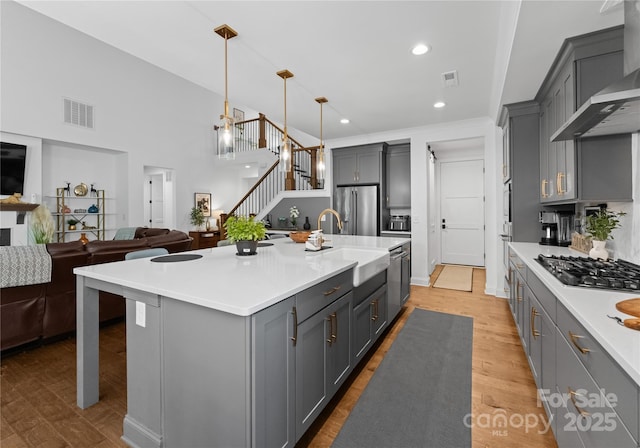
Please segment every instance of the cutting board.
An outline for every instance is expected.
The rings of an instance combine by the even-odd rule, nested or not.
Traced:
[[[637,317],[640,317],[640,298],[633,298],[616,303],[616,309],[621,312]]]

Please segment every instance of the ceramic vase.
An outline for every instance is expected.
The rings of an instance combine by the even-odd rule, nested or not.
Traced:
[[[303,225],[303,229],[306,230],[310,230],[311,226],[308,217],[305,217],[305,221]]]
[[[85,246],[89,241],[90,240],[86,237],[86,233],[81,233],[80,236],[79,241],[81,241]]]
[[[608,252],[605,247],[607,241],[592,240],[593,248],[589,251],[589,255],[591,258],[598,259],[608,260]]]

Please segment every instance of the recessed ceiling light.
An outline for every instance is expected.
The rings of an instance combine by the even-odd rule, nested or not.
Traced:
[[[348,119],[344,118],[340,120],[340,123],[345,124],[347,124],[351,121]]]
[[[252,165],[245,165],[245,169],[246,167],[247,169],[252,167],[250,166]]]
[[[418,44],[412,48],[412,54],[417,55],[422,55],[426,53],[430,50],[430,46],[423,44]]]
[[[445,103],[441,101],[434,103],[433,106],[435,108],[441,108],[445,107]]]

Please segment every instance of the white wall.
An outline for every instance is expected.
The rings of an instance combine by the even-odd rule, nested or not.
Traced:
[[[497,251],[497,210],[501,210],[501,204],[496,205],[496,198],[500,198],[498,184],[501,188],[501,176],[498,180],[496,168],[502,161],[496,159],[496,154],[501,154],[501,148],[497,147],[496,126],[488,117],[479,119],[413,128],[342,139],[329,140],[325,142],[327,149],[396,140],[411,139],[411,173],[412,259],[412,284],[429,285],[430,263],[435,247],[431,241],[435,224],[434,219],[430,212],[435,205],[430,203],[436,198],[429,196],[433,190],[433,171],[430,166],[429,155],[426,148],[428,143],[479,137],[484,138],[485,180],[486,195],[485,210],[485,221],[486,225],[485,240],[487,281],[485,289],[485,293],[494,295],[498,284],[501,285],[502,271],[498,268]],[[331,173],[328,173],[326,184],[332,185]]]

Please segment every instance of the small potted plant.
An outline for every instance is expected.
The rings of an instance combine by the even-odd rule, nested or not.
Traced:
[[[256,221],[254,217],[238,216],[240,217],[232,216],[225,221],[224,225],[228,239],[236,245],[238,255],[252,255],[256,254],[258,241],[264,239],[266,235],[266,229],[262,221]]]
[[[601,209],[596,213],[587,217],[586,224],[586,230],[588,234],[592,236],[592,240],[593,248],[589,251],[589,256],[596,259],[600,258],[606,260],[608,259],[608,252],[605,247],[607,239],[613,239],[611,232],[615,229],[620,227],[619,218],[626,213],[620,212],[609,211],[605,209]]]
[[[81,221],[74,219],[68,219],[67,222],[68,226],[68,230],[73,231],[71,230],[76,230],[76,224],[77,224]]]
[[[190,212],[190,223],[195,226],[199,231],[201,227],[205,222],[205,217],[201,207],[199,207],[193,206]]]

